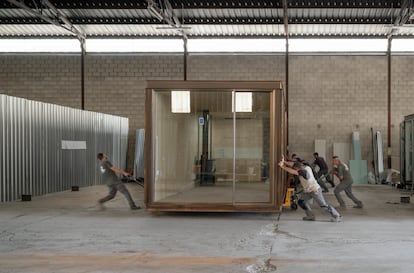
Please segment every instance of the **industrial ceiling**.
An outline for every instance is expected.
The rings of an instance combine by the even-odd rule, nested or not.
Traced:
[[[413,0],[390,1],[374,0],[343,1],[337,0],[308,0],[304,1],[284,0],[275,1],[265,0],[150,0],[144,1],[114,0],[3,0],[0,3],[0,38],[37,37],[67,37],[76,36],[82,39],[88,37],[140,37],[144,38],[191,37],[303,37],[377,37],[414,37],[414,11]]]

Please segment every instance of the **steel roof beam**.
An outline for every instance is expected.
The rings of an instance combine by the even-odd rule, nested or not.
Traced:
[[[401,26],[407,23],[412,17],[414,13],[414,7],[413,0],[403,0],[400,10],[399,14],[394,23],[394,25],[399,26]]]
[[[47,16],[42,13],[42,9],[40,11],[36,5],[36,9],[33,9],[28,6],[25,5],[24,1],[21,2],[16,0],[7,0],[7,1],[16,6],[21,8],[35,16],[49,23],[63,28],[67,30],[78,37],[78,38],[81,42],[84,38],[85,40],[85,35],[74,26],[73,26],[67,18],[59,13],[57,9],[53,7],[53,5],[47,0],[42,0],[42,4],[43,3],[50,9],[54,12],[55,17],[53,18]]]
[[[283,0],[276,1],[272,0],[187,0],[179,0],[177,1],[172,1],[171,6],[175,9],[186,9],[197,8],[204,9],[227,8],[283,8]],[[291,0],[287,2],[289,8],[374,8],[400,8],[402,4],[403,0],[368,0],[351,1],[329,0]],[[57,9],[146,9],[148,5],[146,1],[122,0],[91,0],[87,1],[83,0],[67,0],[65,1],[49,0]],[[0,1],[0,8],[5,9],[13,7],[14,6],[6,1]],[[22,1],[22,3],[31,8],[35,8],[35,3],[31,0]]]
[[[401,4],[401,0],[394,0],[390,1],[382,0],[373,0],[365,1],[367,0],[351,1],[329,0],[291,0],[287,3],[289,9],[294,8],[398,8]],[[184,8],[182,9],[201,8],[205,9],[214,8],[278,8],[283,8],[283,0],[276,1],[268,0],[208,0],[202,1],[196,0],[194,1],[190,0],[188,1],[183,0],[179,1],[176,1],[172,4],[174,8]]]
[[[394,35],[397,34],[399,26],[400,27],[404,27],[405,24],[410,21],[414,13],[414,1],[412,0],[403,0],[401,6],[399,13],[399,14],[396,19],[395,18],[394,24],[390,29],[387,36],[390,41],[389,43],[391,44],[391,40]]]
[[[61,24],[62,27],[68,30],[76,35],[80,41],[83,41],[84,40],[86,36],[77,28],[69,21],[69,19],[62,14],[61,13],[49,0],[41,0],[41,2],[45,5],[52,11],[55,16],[63,22],[63,25]]]
[[[187,34],[183,27],[184,21],[182,24],[176,15],[173,9],[169,0],[158,1],[160,5],[160,6],[153,0],[147,0],[148,8],[149,12],[156,18],[168,24],[171,28],[175,30],[182,35],[184,39],[187,39]]]
[[[183,21],[185,26],[186,24],[195,25],[250,25],[283,24],[284,20],[283,17],[261,18],[240,17],[238,18],[185,18]],[[288,18],[288,23],[291,24],[336,24],[340,25],[347,24],[392,24],[393,22],[391,18],[378,17],[376,18],[328,18],[310,17],[308,18]],[[114,24],[112,25],[133,24],[139,25],[156,24],[165,25],[155,18],[136,18],[132,17],[128,18],[122,17],[103,18],[85,17],[80,18],[70,18],[71,24],[77,25]],[[16,25],[20,24],[24,25],[29,24],[46,24],[51,22],[45,22],[43,18],[33,18],[21,17],[19,18],[0,18],[0,24],[7,24]]]
[[[64,1],[60,0],[59,1],[55,0],[49,0],[56,8],[61,9],[122,9],[146,9],[147,5],[146,1],[122,0],[123,1],[109,0],[87,0],[89,1],[81,0],[68,0]],[[32,0],[22,0],[21,3],[31,8],[36,8],[36,2]],[[5,1],[0,1],[0,9],[14,8],[14,5]]]

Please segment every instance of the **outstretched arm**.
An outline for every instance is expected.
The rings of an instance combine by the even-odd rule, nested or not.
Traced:
[[[293,175],[299,175],[298,171],[294,169],[290,166],[287,165],[287,163],[291,163],[292,162],[287,162],[283,160],[281,161],[280,161],[278,165],[279,165],[280,168]]]
[[[113,171],[116,173],[126,176],[131,176],[131,174],[120,169],[114,166],[112,166],[111,169]]]

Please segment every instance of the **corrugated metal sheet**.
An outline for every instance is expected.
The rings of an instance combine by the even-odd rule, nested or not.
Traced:
[[[314,19],[314,18],[323,20],[326,19],[338,19],[342,20],[353,19],[360,19],[364,20],[369,19],[377,19],[381,18],[391,20],[395,20],[399,13],[399,9],[393,9],[363,8],[360,9],[356,8],[297,8],[293,9],[288,10],[290,20],[295,18],[302,19],[306,22],[308,18]]]
[[[289,26],[289,33],[293,36],[356,36],[354,37],[363,36],[383,36],[390,30],[382,24],[373,24],[368,28],[363,24],[326,24],[322,25],[314,24],[293,24]]]
[[[353,36],[371,36],[373,35],[385,37],[389,30],[386,24],[334,24],[316,24],[307,23],[309,24],[289,24],[289,33],[293,36],[328,36],[332,35]],[[284,36],[284,26],[280,24],[202,24],[195,25],[188,24],[189,29],[185,29],[187,35],[196,37],[209,36]],[[125,24],[113,25],[103,24],[101,25],[77,25],[77,27],[87,33],[87,37],[121,37],[126,36],[149,37],[177,37],[182,36],[176,30],[158,25],[147,25]],[[51,25],[0,25],[0,36],[12,38],[21,36],[42,37],[52,36],[73,37],[74,35],[62,28]],[[414,28],[401,28],[395,35],[414,35]]]
[[[1,149],[0,156],[0,202],[14,201],[20,199],[22,194],[29,194],[35,196],[43,195],[49,193],[68,190],[74,185],[82,187],[100,184],[101,180],[96,157],[97,152],[103,152],[109,155],[113,163],[123,169],[126,165],[126,160],[128,129],[128,119],[115,116],[92,112],[2,95],[0,95],[0,145]],[[85,141],[88,149],[62,149],[62,140]]]
[[[62,9],[62,14],[69,18],[73,17],[76,18],[151,18],[152,16],[147,9]]]
[[[392,25],[401,13],[401,2],[395,1],[334,1],[321,1],[290,1],[288,9],[289,28],[293,30],[289,35],[317,36],[321,35],[358,36],[386,36],[390,30],[378,25]],[[174,13],[183,25],[191,27],[186,33],[188,37],[195,36],[277,36],[284,35],[283,26],[284,13],[282,1],[173,1]],[[87,37],[94,36],[143,36],[147,37],[180,36],[178,31],[164,28],[169,26],[155,18],[146,8],[146,0],[141,3],[124,1],[91,2],[91,6],[79,1],[76,5],[69,1],[55,4],[62,7],[59,12],[70,20],[74,26],[83,31]],[[47,24],[34,15],[20,8],[2,8],[0,12],[0,37],[21,36],[74,36],[64,29]],[[394,34],[396,35],[414,35],[414,28],[408,28]],[[54,18],[47,8],[41,13]]]
[[[22,25],[8,24],[0,24],[0,36],[10,37],[29,36],[37,37],[48,36],[68,36],[72,37],[75,36],[65,29],[60,27],[49,24],[50,25],[41,24],[43,25],[29,24]]]
[[[240,36],[280,36],[284,35],[284,25],[261,24],[250,24],[246,25],[240,24],[238,25],[235,24],[231,25],[186,25],[192,28],[186,31],[192,36]]]

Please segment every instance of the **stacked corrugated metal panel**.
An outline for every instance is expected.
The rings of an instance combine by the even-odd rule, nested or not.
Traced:
[[[145,129],[137,129],[136,132],[135,152],[134,169],[134,176],[137,178],[144,178],[144,171],[145,167],[144,162],[144,155],[145,133]]]
[[[2,95],[0,95],[0,202],[14,201],[20,199],[22,194],[29,194],[35,196],[67,190],[76,185],[82,187],[100,184],[101,180],[96,155],[99,151],[109,155],[113,164],[125,169],[126,163],[127,140],[128,134],[128,119],[121,117],[92,112]],[[86,148],[62,148],[62,141],[66,141],[86,144]]]

